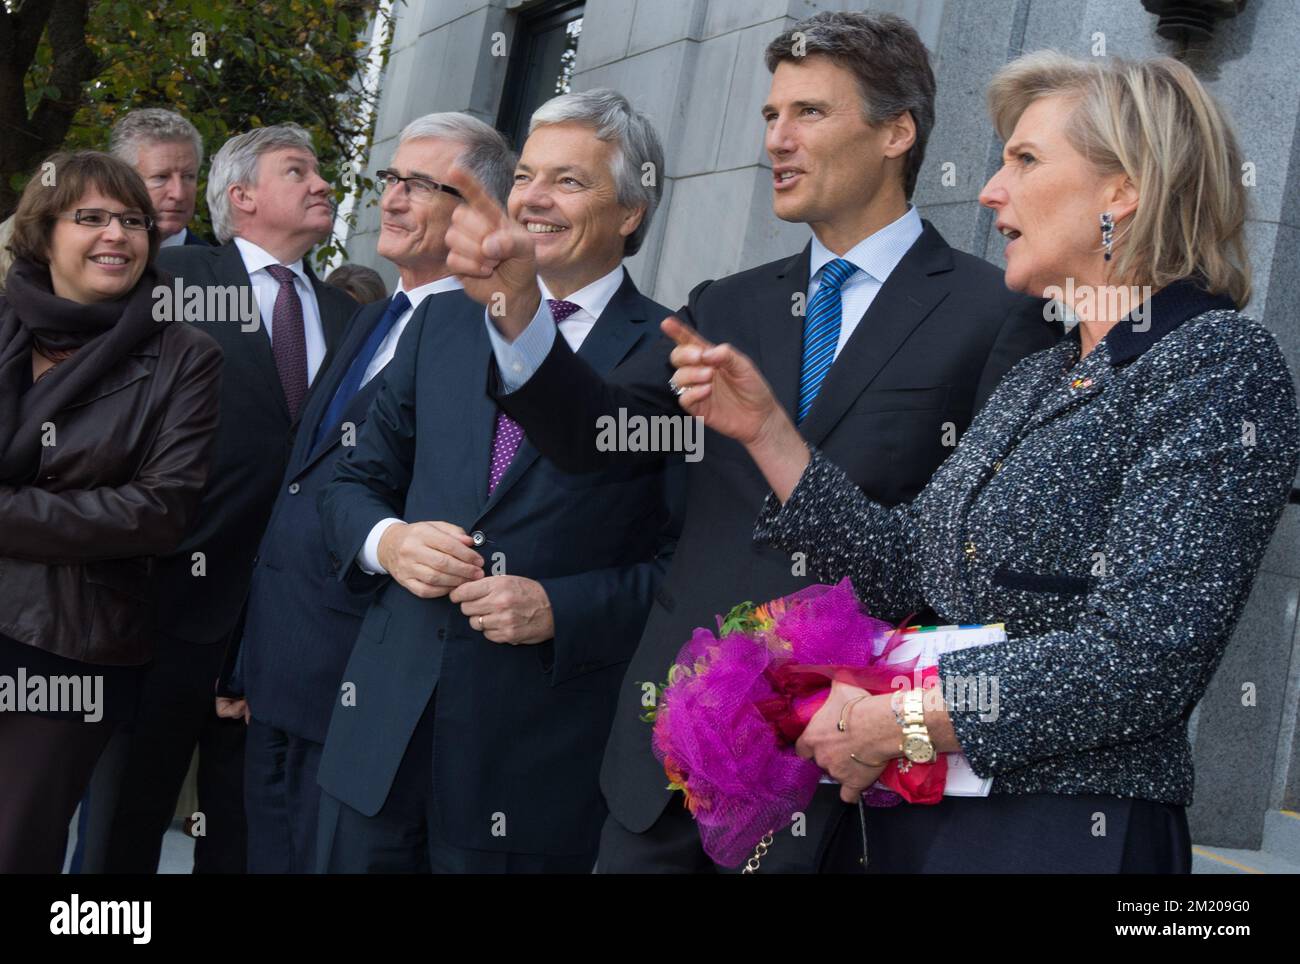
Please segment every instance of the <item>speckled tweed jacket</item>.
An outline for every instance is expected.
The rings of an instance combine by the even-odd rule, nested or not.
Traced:
[[[1008,642],[946,654],[939,661],[940,676],[997,678],[997,719],[983,722],[975,709],[950,711],[956,735],[975,772],[994,778],[994,793],[1100,793],[1178,804],[1191,803],[1194,776],[1186,723],[1221,658],[1289,492],[1300,455],[1300,426],[1292,378],[1273,336],[1261,325],[1185,281],[1167,287],[1150,299],[1149,327],[1123,320],[1080,362],[1077,330],[1011,369],[952,453],[913,502],[890,510],[874,503],[817,451],[784,507],[770,494],[756,526],[755,540],[806,553],[810,572],[826,582],[849,576],[869,612],[895,621],[929,603],[946,623],[1006,622]]]

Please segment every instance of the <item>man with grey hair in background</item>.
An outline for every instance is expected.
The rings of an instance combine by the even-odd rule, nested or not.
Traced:
[[[246,695],[250,716],[245,758],[245,792],[249,873],[309,873],[315,870],[315,842],[320,795],[317,772],[331,712],[344,677],[344,669],[373,593],[350,593],[337,582],[338,566],[324,545],[316,499],[364,428],[370,404],[397,352],[412,349],[401,336],[425,299],[461,288],[445,266],[445,235],[457,198],[443,189],[439,179],[454,162],[469,167],[503,203],[509,191],[516,157],[503,136],[484,122],[463,113],[434,113],[415,120],[404,129],[388,165],[376,173],[381,213],[377,253],[397,267],[400,281],[394,294],[362,309],[353,320],[329,371],[322,377],[306,409],[255,564],[237,670],[232,686]]]
[[[179,245],[209,245],[206,241],[188,227],[195,213],[198,178],[203,159],[202,139],[193,124],[175,112],[159,108],[143,108],[128,112],[115,123],[110,134],[109,151],[135,168],[144,181],[155,208],[155,220],[163,248]]]
[[[239,700],[226,699],[217,713],[213,696],[227,650],[240,624],[258,545],[283,478],[292,437],[310,389],[357,307],[349,295],[316,279],[305,255],[329,234],[334,216],[330,185],[321,178],[309,135],[300,126],[288,124],[257,129],[231,138],[212,159],[206,195],[220,247],[176,246],[161,251],[158,266],[176,276],[176,291],[201,290],[203,299],[172,299],[169,309],[210,334],[224,350],[221,416],[209,479],[197,517],[178,552],[157,562],[158,640],[154,662],[146,675],[123,774],[123,787],[109,831],[105,872],[153,873],[194,749],[198,747],[199,814],[195,819],[195,872],[241,872],[245,869],[246,837],[242,792],[245,711]],[[192,315],[193,304],[201,300],[199,318]]]
[[[675,539],[667,475],[660,466],[568,476],[544,459],[486,393],[484,378],[491,352],[482,307],[459,291],[430,297],[416,314],[377,394],[366,424],[320,499],[324,536],[345,587],[374,593],[337,692],[318,775],[322,791],[317,867],[328,872],[590,872],[605,811],[596,778],[618,687]],[[662,150],[650,122],[614,90],[560,96],[536,111],[514,175],[507,210],[538,248],[538,273],[568,345],[598,371],[614,372],[652,346],[664,308],[639,293],[622,263],[640,245],[661,195]],[[465,175],[479,203],[501,212],[498,192]],[[445,192],[452,173],[474,167],[464,162],[433,169]]]

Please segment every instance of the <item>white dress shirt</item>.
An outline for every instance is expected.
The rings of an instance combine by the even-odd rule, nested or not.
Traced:
[[[411,306],[400,316],[379,346],[364,372],[361,384],[364,385],[379,373],[393,358],[402,333],[416,310],[424,299],[431,295],[462,289],[460,281],[453,275],[417,287],[406,293]],[[394,295],[404,290],[400,281]]]
[[[241,237],[234,239],[254,288],[262,324],[269,339],[273,334],[273,311],[281,285],[266,268],[280,263],[277,259],[258,245]],[[294,286],[302,305],[309,386],[313,383],[326,354],[326,344],[315,291],[304,270],[303,261],[299,260],[285,266],[295,275]]]
[[[558,324],[558,328],[575,354],[623,282],[624,270],[621,263],[617,268],[562,300],[578,305],[580,309]],[[555,298],[540,275],[538,281],[544,303]]]
[[[183,227],[181,230],[161,240],[159,249],[167,247],[184,245],[187,237],[188,229]]]

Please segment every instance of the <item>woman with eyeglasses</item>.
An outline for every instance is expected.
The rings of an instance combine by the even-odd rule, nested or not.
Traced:
[[[191,326],[155,316],[152,290],[171,281],[152,266],[160,241],[147,188],[132,167],[102,152],[58,153],[44,162],[21,195],[8,248],[14,257],[0,301],[0,788],[0,872],[60,872],[63,862],[68,824],[115,725],[133,712],[139,673],[152,654],[149,595],[152,558],[178,545],[205,483],[217,418],[221,351],[211,339]]]

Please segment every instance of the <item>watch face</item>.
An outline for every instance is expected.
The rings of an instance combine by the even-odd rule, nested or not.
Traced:
[[[933,747],[930,741],[920,736],[913,735],[908,737],[904,742],[904,755],[911,761],[915,763],[926,763],[933,759],[934,755]]]

